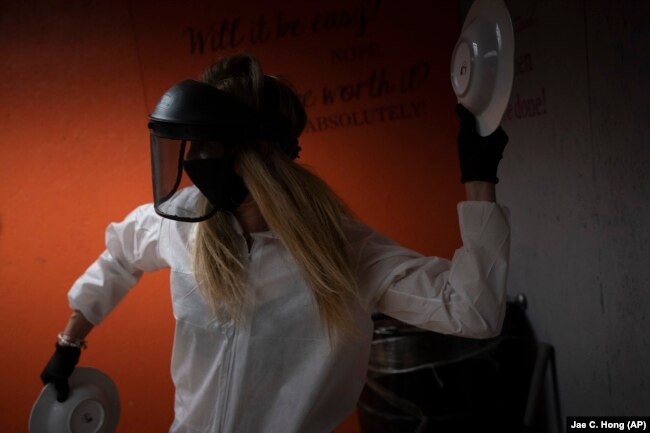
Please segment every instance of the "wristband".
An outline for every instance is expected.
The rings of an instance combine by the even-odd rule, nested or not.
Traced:
[[[58,337],[58,344],[63,347],[72,347],[80,349],[87,349],[86,341],[83,339],[74,339],[63,334],[64,333],[59,333],[57,337]]]

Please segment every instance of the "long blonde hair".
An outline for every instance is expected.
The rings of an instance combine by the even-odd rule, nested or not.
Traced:
[[[267,155],[262,156],[253,142],[238,145],[237,158],[245,184],[270,229],[277,234],[298,265],[311,289],[325,328],[330,336],[340,335],[347,336],[356,334],[351,312],[351,304],[358,298],[358,286],[347,253],[347,241],[342,226],[342,216],[349,213],[344,204],[321,179],[294,161],[273,142]],[[242,309],[247,303],[246,268],[237,243],[236,236],[227,215],[220,210],[215,216],[198,224],[193,260],[194,272],[204,299],[217,318],[240,320]],[[301,133],[306,123],[306,114],[297,96],[288,83],[280,78],[264,75],[257,60],[249,55],[237,55],[220,60],[205,71],[201,80],[237,97],[251,106],[283,118],[291,124],[295,138]]]

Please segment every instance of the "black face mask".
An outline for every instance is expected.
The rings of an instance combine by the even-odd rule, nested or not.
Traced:
[[[230,157],[220,157],[218,158],[196,159],[183,161],[183,167],[185,171],[194,184],[208,200],[212,204],[216,210],[224,209],[232,212],[240,206],[248,194],[248,190],[242,178],[235,173],[233,166],[233,159]]]

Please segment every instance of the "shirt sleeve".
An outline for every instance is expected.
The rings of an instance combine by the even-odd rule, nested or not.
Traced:
[[[359,244],[356,267],[360,280],[360,292],[367,297],[370,307],[409,324],[440,333],[476,338],[488,338],[499,334],[505,313],[506,283],[509,256],[510,234],[508,210],[494,203],[484,202],[463,202],[458,205],[459,222],[463,246],[456,251],[451,261],[437,257],[426,257],[416,252],[400,246],[384,236],[370,230]]]
[[[163,219],[155,213],[151,204],[138,207],[121,222],[111,224],[107,227],[105,237],[106,249],[92,265],[78,278],[68,293],[69,307],[80,311],[93,325],[98,325],[113,309],[139,280],[144,271],[153,271],[167,266],[160,254],[159,241]]]

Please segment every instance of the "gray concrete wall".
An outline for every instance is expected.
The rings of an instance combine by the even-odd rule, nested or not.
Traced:
[[[509,279],[510,294],[525,293],[529,302],[528,314],[539,339],[555,346],[562,415],[650,415],[650,174],[650,86],[648,82],[650,74],[650,1],[541,1],[515,0],[506,2],[515,23],[517,71],[511,98],[511,109],[502,123],[511,139],[500,167],[499,200],[511,208],[513,225],[512,264]],[[463,17],[471,1],[460,3]]]

